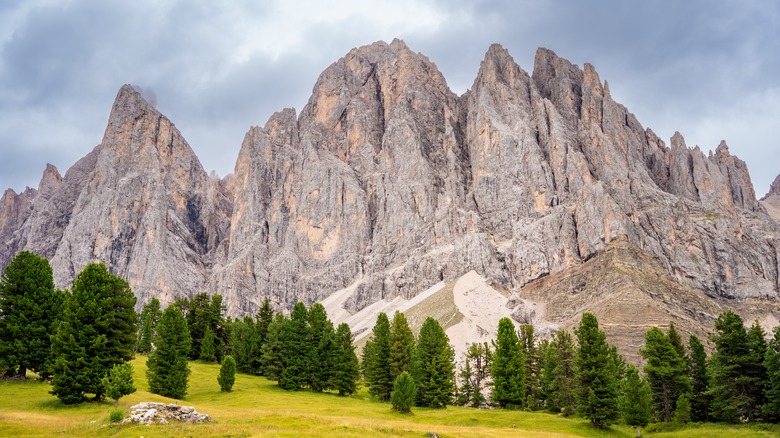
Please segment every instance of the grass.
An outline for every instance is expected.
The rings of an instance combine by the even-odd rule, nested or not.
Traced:
[[[431,431],[443,437],[558,437],[582,436],[605,437],[631,437],[635,435],[632,428],[618,425],[604,431],[592,430],[585,420],[540,413],[450,407],[444,410],[414,408],[411,415],[398,414],[391,410],[389,405],[371,400],[364,391],[347,398],[328,393],[286,392],[277,388],[274,383],[263,378],[237,374],[233,392],[221,393],[216,379],[220,368],[215,364],[191,363],[192,372],[189,393],[184,401],[176,401],[148,393],[145,376],[145,357],[139,357],[134,362],[137,392],[120,400],[119,407],[129,414],[129,407],[142,401],[161,401],[193,406],[200,412],[210,415],[214,422],[195,425],[174,424],[145,426],[137,425],[111,425],[109,417],[113,405],[109,402],[66,406],[48,393],[50,384],[37,382],[0,381],[0,436],[26,437],[39,436],[79,436],[144,437],[193,436],[245,437],[254,436],[303,437],[335,436],[340,437],[424,437]],[[778,436],[780,428],[763,425],[752,426],[690,425],[682,430],[642,435],[664,437],[704,436],[736,438],[758,436]]]

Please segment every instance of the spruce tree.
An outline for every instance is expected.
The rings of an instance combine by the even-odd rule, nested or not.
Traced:
[[[279,380],[279,386],[286,390],[299,390],[308,384],[308,372],[309,370],[308,361],[311,356],[311,350],[315,347],[309,344],[308,333],[308,312],[305,306],[302,302],[297,302],[294,306],[289,319],[282,334],[283,346],[282,350],[285,357],[285,365],[281,373]]]
[[[352,334],[349,326],[345,323],[341,323],[338,327],[336,333],[336,345],[337,349],[333,371],[331,376],[332,380],[329,387],[338,391],[341,396],[349,395],[357,391],[357,382],[359,378],[359,365],[354,346]]]
[[[576,358],[577,354],[571,333],[565,330],[561,330],[555,333],[553,340],[551,344],[552,349],[551,354],[552,369],[551,374],[550,393],[547,399],[552,401],[550,406],[553,412],[560,412],[565,416],[572,415],[576,410],[577,405],[576,378]]]
[[[269,324],[266,338],[262,348],[262,356],[261,363],[262,375],[279,383],[283,371],[287,364],[287,360],[284,343],[289,319],[279,312],[274,317],[273,321]]]
[[[473,378],[473,372],[467,356],[464,361],[458,376],[461,383],[457,388],[457,391],[455,403],[459,406],[466,406],[471,402],[474,391],[472,384]]]
[[[742,318],[738,315],[730,311],[726,311],[717,318],[715,325],[716,334],[711,337],[716,348],[712,354],[709,365],[710,379],[710,416],[716,421],[735,423],[742,421],[752,409],[753,400],[750,396],[752,381],[747,374],[746,362],[751,356],[751,349],[749,339]]]
[[[200,293],[191,299],[183,298],[178,299],[175,303],[182,310],[188,325],[191,334],[192,344],[190,351],[190,359],[195,360],[201,358],[201,344],[208,328],[210,328],[215,336],[215,343],[214,350],[217,361],[221,360],[222,352],[223,347],[227,338],[225,327],[224,313],[226,309],[222,303],[222,296],[218,294],[210,296],[206,293]]]
[[[417,388],[414,381],[409,372],[404,371],[395,379],[390,399],[393,409],[401,413],[407,413],[411,412],[411,407],[414,403],[417,392]]]
[[[115,364],[122,364],[132,359],[135,350],[137,315],[134,310],[136,299],[126,281],[112,274],[101,264],[90,264],[83,269],[73,282],[72,290],[63,312],[62,320],[52,341],[52,352],[55,359],[52,369],[54,373],[52,393],[67,404],[83,402],[88,394],[94,394],[94,400],[101,400],[105,391],[101,380]]]
[[[518,333],[518,337],[524,359],[524,368],[525,382],[524,386],[525,400],[524,406],[528,409],[533,410],[543,409],[544,401],[541,371],[542,363],[541,353],[537,345],[537,339],[532,325],[528,324],[521,324]]]
[[[217,356],[217,339],[215,334],[211,327],[207,326],[204,331],[203,337],[201,340],[200,345],[199,360],[208,363],[214,363]]]
[[[709,379],[707,373],[707,356],[703,345],[695,335],[691,335],[689,339],[689,374],[691,382],[691,395],[690,399],[691,405],[691,417],[692,421],[699,422],[707,421],[709,408],[709,397],[707,393]]]
[[[332,373],[335,366],[337,350],[336,337],[332,322],[328,319],[326,309],[319,303],[314,303],[308,311],[308,325],[307,342],[310,347],[308,362],[308,386],[317,393],[329,388],[329,384],[332,380]]]
[[[767,370],[768,382],[766,394],[766,400],[763,409],[764,420],[773,423],[780,423],[780,326],[774,327],[774,336],[769,342],[766,350],[764,364]]]
[[[265,299],[255,318],[254,331],[254,336],[251,337],[252,341],[250,343],[249,354],[251,358],[251,368],[253,373],[262,374],[262,348],[265,343],[269,326],[273,319],[275,314],[268,298]]]
[[[161,315],[161,308],[159,300],[154,296],[149,303],[144,304],[142,311],[139,318],[140,326],[137,347],[137,352],[144,354],[148,354],[152,350],[152,346],[157,324]]]
[[[670,322],[667,332],[667,336],[671,344],[679,356],[687,363],[688,360],[682,340],[681,336],[679,335],[673,322]]]
[[[687,364],[684,357],[679,356],[678,349],[669,336],[657,327],[653,327],[645,333],[645,345],[640,351],[642,357],[646,360],[645,373],[652,391],[656,417],[661,421],[670,422],[673,418],[677,400],[680,395],[689,393],[691,388]]]
[[[691,421],[691,408],[690,395],[687,393],[682,393],[678,398],[676,402],[675,412],[674,412],[672,421],[676,424],[680,425],[688,423]]]
[[[221,365],[220,370],[218,377],[218,383],[222,392],[230,392],[235,382],[236,362],[232,356],[229,355],[224,357]]]
[[[471,406],[478,407],[485,405],[487,401],[483,393],[487,386],[490,380],[493,358],[493,354],[487,342],[471,344],[468,348],[466,354],[466,360],[470,365],[472,369],[472,377],[471,383],[472,395],[469,397]]]
[[[620,407],[623,418],[627,425],[636,427],[637,437],[641,437],[641,428],[647,426],[651,419],[652,411],[651,391],[649,386],[645,380],[640,377],[638,371],[633,365],[629,365],[627,369],[626,376],[622,383],[622,395],[620,399]]]
[[[106,395],[110,398],[114,400],[114,409],[118,406],[119,399],[124,396],[134,393],[136,389],[133,378],[133,366],[129,363],[120,364],[114,365],[107,376],[103,377],[102,382],[106,390]]]
[[[610,348],[606,341],[606,335],[600,330],[595,315],[585,312],[576,331],[579,347],[576,362],[578,371],[578,408],[583,416],[590,421],[592,426],[596,428],[603,428],[613,423],[619,416],[617,399],[618,395],[618,387],[615,378],[616,372],[614,360],[610,360]]]
[[[47,367],[51,365],[51,337],[55,332],[60,319],[65,296],[61,291],[55,290],[51,266],[47,260],[29,251],[20,251],[6,267],[0,280],[0,368],[16,371],[18,377],[24,378],[29,368],[43,377],[49,374]]]
[[[255,374],[257,371],[254,360],[259,358],[260,352],[253,352],[252,350],[257,338],[254,321],[251,317],[247,316],[242,319],[235,319],[229,326],[231,353],[236,363],[237,371],[249,374]]]
[[[403,313],[396,311],[391,322],[390,333],[390,356],[389,361],[390,373],[390,377],[393,381],[404,371],[411,371],[411,364],[414,353],[414,336]]]
[[[522,407],[525,399],[524,388],[525,384],[524,359],[514,325],[509,318],[501,318],[499,321],[497,337],[493,342],[494,353],[491,373],[493,380],[492,401],[501,407],[510,409]]]
[[[393,380],[391,379],[390,362],[390,324],[386,314],[383,312],[378,315],[376,324],[373,329],[372,335],[364,347],[363,356],[363,370],[366,384],[371,395],[378,398],[383,401],[388,401],[392,390]]]
[[[156,348],[149,356],[147,360],[147,379],[150,392],[172,398],[181,399],[186,395],[190,371],[187,359],[192,345],[187,323],[179,307],[174,304],[166,308],[159,321],[155,341]]]
[[[412,366],[412,376],[417,386],[417,392],[416,405],[424,407],[443,408],[450,404],[455,391],[455,375],[454,350],[449,343],[449,339],[440,325],[433,317],[427,317],[421,328],[419,338],[416,345]]]
[[[745,418],[749,421],[760,421],[762,417],[762,406],[766,403],[765,393],[768,387],[768,378],[767,369],[764,362],[767,349],[766,334],[756,319],[747,333],[749,345],[749,356],[745,358],[745,369],[743,377],[745,381],[744,385],[752,402],[747,407]]]

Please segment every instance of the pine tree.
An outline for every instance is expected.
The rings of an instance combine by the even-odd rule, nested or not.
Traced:
[[[745,417],[748,421],[760,421],[762,416],[762,407],[766,401],[765,393],[768,387],[768,378],[767,369],[764,363],[767,348],[767,344],[765,338],[766,334],[756,319],[747,333],[749,345],[749,356],[745,358],[745,369],[742,377],[745,381],[743,387],[748,391],[747,395],[751,399],[751,403],[747,405]]]
[[[487,401],[483,393],[488,385],[490,380],[493,357],[493,354],[487,342],[471,344],[467,350],[466,355],[466,359],[471,366],[472,370],[472,379],[471,383],[472,393],[470,397],[471,406],[478,407],[483,406]]]
[[[329,388],[329,383],[333,380],[332,375],[336,360],[337,348],[335,333],[332,322],[328,319],[326,309],[319,303],[315,303],[310,308],[308,314],[308,328],[307,341],[310,348],[307,373],[308,377],[308,384],[313,391],[320,392]]]
[[[691,408],[690,395],[687,393],[682,393],[678,398],[676,402],[675,412],[674,412],[672,421],[676,424],[682,425],[691,422]]]
[[[780,326],[774,327],[774,336],[769,342],[766,350],[764,364],[767,370],[768,382],[765,403],[763,407],[763,413],[765,421],[776,423],[780,423]]]
[[[265,343],[269,326],[273,319],[275,314],[268,298],[266,298],[263,303],[256,316],[254,325],[255,333],[250,343],[249,354],[251,358],[251,368],[253,373],[262,374],[262,367],[261,363],[262,357],[262,348]]]
[[[524,390],[525,384],[524,359],[514,325],[509,318],[501,318],[499,322],[497,337],[493,342],[494,352],[491,374],[493,378],[492,400],[501,407],[510,409],[522,407],[525,397]]]
[[[396,311],[391,322],[390,333],[390,358],[389,362],[390,372],[390,377],[393,381],[404,371],[411,371],[411,364],[414,353],[414,336],[403,313]]]
[[[150,392],[172,398],[181,399],[186,395],[190,371],[187,359],[192,345],[187,323],[179,307],[175,305],[167,306],[160,319],[155,340],[156,349],[149,356],[147,360],[147,379]]]
[[[473,373],[468,357],[464,358],[464,363],[458,375],[461,384],[457,387],[456,404],[460,406],[467,406],[472,400],[472,395],[475,393],[472,385],[473,377]]]
[[[707,356],[703,345],[695,335],[691,335],[689,339],[689,374],[691,382],[691,417],[692,421],[699,422],[707,421],[709,408],[709,397],[707,391],[709,379],[707,373]]]
[[[236,363],[237,371],[249,374],[254,374],[258,371],[255,365],[255,353],[259,358],[260,352],[256,353],[252,351],[257,340],[257,336],[254,319],[247,316],[242,319],[237,319],[229,324],[231,353]]]
[[[114,400],[114,408],[117,408],[119,400],[122,397],[134,393],[136,389],[133,378],[133,366],[129,363],[120,364],[114,365],[107,376],[103,377],[102,382],[106,390],[106,395],[110,398]]]
[[[575,412],[577,407],[576,378],[576,352],[572,334],[564,329],[555,333],[553,340],[551,344],[552,348],[551,356],[552,368],[551,374],[550,393],[547,399],[552,401],[551,406],[553,412],[560,412],[565,416],[571,415]]]
[[[210,296],[205,293],[200,293],[191,299],[183,298],[177,299],[174,304],[181,308],[186,320],[191,334],[192,342],[190,353],[190,359],[196,360],[201,357],[201,345],[208,327],[216,337],[214,349],[217,361],[221,360],[223,346],[227,340],[227,333],[225,329],[225,324],[224,313],[226,309],[222,303],[222,296],[218,294]]]
[[[534,410],[542,409],[544,403],[541,373],[542,361],[541,353],[537,345],[537,339],[532,325],[528,324],[521,324],[518,333],[518,337],[524,359],[524,371],[525,379],[524,392],[526,396],[524,405],[527,409]]]
[[[154,296],[149,303],[144,304],[142,311],[139,318],[140,326],[139,334],[137,344],[137,352],[144,354],[148,354],[152,349],[152,345],[156,329],[161,313],[161,308],[159,300]]]
[[[610,360],[610,349],[603,331],[599,330],[598,321],[594,315],[587,312],[583,314],[581,322],[576,332],[579,343],[579,347],[576,361],[579,381],[578,408],[585,418],[590,420],[592,427],[603,428],[614,422],[618,417],[619,413],[617,404],[618,388],[615,378],[616,371],[614,361]]]
[[[199,360],[209,363],[213,363],[215,361],[217,354],[217,339],[215,334],[211,327],[207,326],[204,331],[203,337],[201,340],[200,345]]]
[[[218,383],[220,386],[222,392],[230,392],[235,382],[236,362],[232,356],[229,355],[224,357],[220,368],[220,372],[218,376]]]
[[[646,427],[651,419],[652,411],[651,391],[649,386],[645,380],[640,377],[638,371],[633,365],[629,365],[627,369],[626,376],[622,383],[622,395],[620,399],[620,407],[623,418],[627,425],[635,427],[637,432],[637,437],[641,436],[641,428]]]
[[[377,397],[383,401],[388,401],[392,390],[393,382],[390,371],[390,324],[386,314],[383,312],[378,315],[376,324],[373,329],[372,335],[365,345],[363,353],[363,366],[365,379],[369,392],[372,396]]]
[[[645,333],[645,345],[640,351],[641,355],[647,362],[645,366],[645,372],[652,391],[656,415],[659,420],[668,422],[672,421],[676,406],[676,402],[680,395],[689,393],[691,389],[686,360],[679,355],[677,346],[671,341],[670,337],[657,327],[653,327]]]
[[[449,339],[440,325],[434,318],[428,317],[423,323],[415,350],[412,366],[412,375],[417,386],[417,392],[416,405],[424,407],[443,408],[450,404],[455,391],[455,375],[454,350],[449,343]]]
[[[345,323],[341,323],[338,327],[336,333],[336,343],[337,349],[335,362],[332,375],[332,381],[329,386],[333,389],[337,390],[341,396],[349,395],[355,392],[357,388],[357,382],[359,378],[359,365],[354,346],[352,334],[349,326]]]
[[[667,336],[671,344],[679,356],[687,363],[688,360],[682,340],[681,336],[679,335],[673,322],[670,322],[667,332]]]
[[[21,251],[6,267],[0,280],[0,347],[0,368],[15,370],[18,377],[24,378],[28,368],[44,377],[49,374],[51,341],[51,337],[55,332],[60,319],[65,296],[61,291],[55,290],[51,266],[47,260],[29,251]]]
[[[715,348],[712,354],[709,367],[710,377],[710,415],[716,421],[737,423],[747,416],[753,402],[750,396],[751,390],[747,385],[752,383],[746,373],[746,360],[751,356],[749,339],[742,318],[738,315],[730,311],[726,311],[717,318],[715,325],[716,334],[712,338]]]
[[[303,303],[297,302],[294,306],[289,319],[282,334],[283,353],[285,357],[285,366],[282,371],[279,380],[279,386],[286,390],[299,390],[308,384],[308,375],[309,367],[307,363],[311,355],[311,351],[314,347],[310,345],[308,338],[308,311]]]
[[[135,347],[137,316],[134,310],[136,299],[126,281],[112,274],[101,264],[90,264],[83,269],[73,282],[72,290],[64,309],[62,321],[52,341],[52,353],[55,358],[52,368],[54,373],[52,393],[67,404],[83,402],[88,393],[94,394],[94,399],[100,401],[104,394],[102,379],[115,364],[122,364],[132,359]]]
[[[283,314],[277,313],[274,317],[273,321],[269,324],[266,339],[262,348],[262,375],[279,383],[282,373],[287,364],[284,341],[289,321]]]
[[[407,413],[411,412],[411,407],[415,400],[417,392],[417,388],[413,379],[408,371],[404,371],[394,380],[393,390],[390,399],[393,409],[401,413]]]

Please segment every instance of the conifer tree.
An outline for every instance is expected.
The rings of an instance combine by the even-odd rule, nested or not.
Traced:
[[[417,392],[416,405],[424,407],[443,408],[452,403],[452,398],[455,392],[455,375],[454,350],[449,343],[449,339],[439,323],[433,317],[427,317],[421,328],[419,338],[416,345],[412,366],[412,376],[417,386]]]
[[[647,426],[651,419],[652,411],[651,390],[645,379],[640,377],[638,371],[633,365],[629,365],[627,369],[626,376],[622,383],[622,395],[620,399],[620,407],[622,415],[627,425],[636,427],[637,437],[641,437],[641,428]]]
[[[329,388],[336,359],[337,351],[336,337],[332,322],[328,319],[326,309],[319,303],[314,303],[308,311],[308,325],[307,342],[310,347],[307,372],[309,385],[312,390],[319,392]]]
[[[359,378],[359,365],[354,346],[352,334],[349,326],[345,323],[341,323],[338,327],[336,333],[336,343],[337,349],[330,387],[338,391],[341,396],[349,395],[355,392],[357,388],[357,382]]]
[[[20,251],[6,267],[0,279],[0,368],[15,370],[18,377],[24,378],[29,368],[43,377],[49,375],[51,341],[51,337],[55,332],[59,322],[66,294],[54,289],[52,268],[46,259],[28,251]]]
[[[414,403],[417,392],[417,388],[414,381],[409,372],[404,371],[395,379],[390,399],[393,409],[401,413],[407,413],[411,412],[411,407]]]
[[[414,353],[415,342],[413,334],[403,313],[396,311],[391,322],[390,333],[390,358],[389,362],[390,372],[390,377],[393,381],[404,371],[411,371],[411,364]]]
[[[147,354],[152,351],[152,346],[157,324],[161,315],[161,308],[159,300],[154,296],[149,303],[144,304],[142,311],[139,318],[140,326],[137,344],[137,351],[143,354]]]
[[[492,401],[501,407],[510,409],[522,407],[525,399],[524,389],[525,385],[524,359],[514,325],[509,318],[501,318],[499,322],[497,337],[493,342],[494,352],[491,374],[493,379]]]
[[[217,356],[217,339],[215,334],[211,327],[207,326],[204,331],[203,337],[201,340],[200,345],[199,360],[209,363],[213,363]]]
[[[224,357],[220,368],[220,372],[218,376],[218,383],[220,386],[222,392],[230,392],[235,382],[236,362],[232,356],[229,355]]]
[[[656,417],[661,421],[670,422],[673,418],[677,400],[680,395],[689,393],[691,388],[687,364],[684,358],[679,355],[678,350],[668,335],[657,327],[653,327],[645,333],[645,345],[640,351],[641,355],[647,362],[645,366],[645,373],[652,391]]]
[[[102,382],[106,390],[106,395],[110,398],[114,400],[114,408],[117,408],[119,400],[122,397],[133,393],[137,390],[134,385],[132,364],[128,363],[114,365],[107,376],[103,377]]]
[[[272,321],[269,325],[265,341],[262,348],[262,357],[261,361],[262,367],[262,375],[279,383],[282,373],[287,363],[287,358],[284,343],[289,319],[280,313],[276,313]]]
[[[751,349],[749,339],[742,318],[738,315],[730,311],[726,311],[717,318],[715,325],[716,334],[711,337],[716,347],[712,354],[709,366],[710,378],[710,416],[716,421],[737,423],[747,416],[752,409],[753,399],[748,395],[752,393],[749,387],[753,382],[747,374],[746,362],[751,356]]]
[[[526,397],[524,406],[528,409],[535,410],[542,409],[544,404],[543,391],[541,374],[542,360],[541,354],[537,344],[537,338],[535,334],[533,325],[527,324],[521,324],[518,333],[518,337],[524,359],[524,371],[525,379],[524,392]]]
[[[52,369],[54,373],[52,393],[67,404],[85,401],[86,394],[94,394],[94,400],[102,400],[105,390],[101,380],[115,364],[122,364],[132,359],[135,350],[137,315],[134,309],[136,299],[126,281],[110,273],[104,265],[93,263],[85,267],[74,280],[72,289],[63,312],[63,318],[52,341],[52,353],[55,358]]]
[[[282,343],[283,347],[282,351],[285,358],[285,365],[281,373],[279,380],[279,386],[286,390],[299,390],[308,384],[308,375],[309,367],[307,362],[311,356],[311,351],[314,347],[310,345],[308,338],[308,312],[305,306],[302,302],[298,302],[294,305],[289,321],[283,326],[287,329],[282,331]]]
[[[679,357],[683,359],[686,363],[688,360],[682,340],[681,336],[679,335],[673,322],[670,322],[667,332],[667,336],[671,344],[677,353]]]
[[[598,321],[594,315],[587,312],[583,314],[581,322],[576,331],[579,346],[576,363],[578,371],[578,408],[584,417],[590,421],[592,426],[598,428],[603,428],[614,422],[619,417],[618,404],[618,387],[615,379],[616,371],[614,361],[610,359],[610,348],[606,341],[606,336],[603,331],[599,330]]]
[[[231,353],[236,363],[236,369],[240,372],[250,374],[256,374],[258,367],[255,362],[260,359],[261,351],[253,351],[257,341],[257,336],[254,319],[246,315],[243,319],[235,319],[229,326]]]
[[[186,395],[190,370],[187,360],[192,345],[187,323],[179,307],[175,305],[169,305],[164,311],[159,321],[155,341],[156,348],[149,356],[147,360],[147,379],[150,392],[172,398],[181,399]]]
[[[747,332],[747,336],[749,344],[749,356],[745,358],[745,368],[743,378],[745,381],[744,387],[748,390],[748,396],[752,402],[747,407],[745,418],[749,421],[760,421],[762,417],[762,407],[766,402],[765,393],[768,387],[768,378],[767,369],[764,363],[765,356],[767,351],[766,334],[757,319]]]
[[[709,397],[707,393],[709,379],[707,373],[707,356],[703,345],[695,335],[691,335],[689,339],[689,374],[691,382],[691,395],[690,399],[691,405],[691,417],[692,421],[699,422],[707,421],[709,408]]]
[[[376,324],[373,329],[372,335],[365,345],[363,353],[363,365],[365,380],[370,394],[384,401],[388,401],[392,390],[393,380],[391,379],[390,364],[390,324],[386,314],[383,312],[378,315]]]
[[[255,319],[256,321],[256,329],[259,339],[260,344],[264,343],[268,328],[274,317],[275,312],[271,306],[269,299],[265,298],[261,307],[258,312]]]
[[[455,403],[460,406],[466,406],[471,402],[474,391],[472,384],[473,378],[473,372],[468,358],[465,358],[464,363],[458,375],[461,384],[457,388],[456,400]]]
[[[680,425],[688,423],[691,421],[691,410],[690,395],[687,393],[682,393],[677,399],[672,421],[676,424],[680,424]]]
[[[774,327],[774,337],[769,341],[766,352],[764,364],[767,370],[768,382],[766,394],[766,400],[763,409],[764,420],[773,423],[780,423],[780,326]]]
[[[466,359],[472,369],[472,378],[471,382],[472,394],[469,398],[471,406],[478,407],[485,405],[487,401],[483,393],[489,384],[493,359],[493,353],[487,342],[471,344],[468,348],[466,354]]]
[[[576,410],[577,405],[576,380],[576,351],[573,339],[571,333],[565,330],[561,330],[555,333],[551,347],[551,375],[550,392],[548,399],[552,403],[547,407],[554,412],[560,412],[565,416],[573,414]]]
[[[188,325],[192,339],[192,346],[190,352],[190,359],[195,360],[201,358],[201,345],[203,338],[206,334],[207,328],[210,328],[216,339],[214,348],[217,361],[221,360],[223,346],[227,340],[227,334],[225,328],[225,324],[224,313],[226,309],[222,303],[222,296],[218,294],[210,296],[205,293],[200,293],[191,299],[183,298],[177,299],[175,303],[182,310]]]

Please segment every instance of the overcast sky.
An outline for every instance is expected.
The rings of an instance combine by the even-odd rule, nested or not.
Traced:
[[[159,1],[5,0],[0,3],[0,189],[36,187],[47,162],[55,164],[62,173],[100,142],[117,89],[126,83],[135,84],[156,97],[158,108],[176,124],[206,167],[222,176],[232,172],[243,136],[251,125],[263,125],[272,113],[286,107],[303,108],[320,73],[354,47],[399,37],[413,50],[425,54],[440,68],[452,89],[460,95],[471,86],[487,47],[496,41],[506,47],[524,70],[531,72],[536,47],[546,47],[580,66],[589,61],[609,83],[613,98],[627,106],[641,122],[667,141],[676,130],[683,134],[688,145],[711,150],[724,138],[733,153],[747,162],[759,198],[764,194],[780,169],[780,1],[678,1],[583,1],[579,0],[477,1],[291,1]]]

